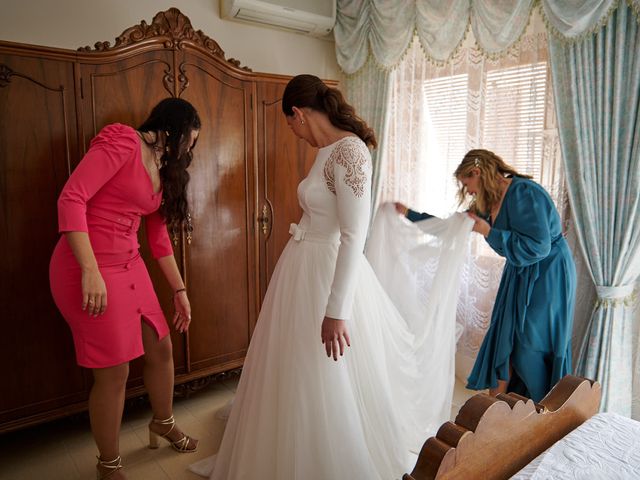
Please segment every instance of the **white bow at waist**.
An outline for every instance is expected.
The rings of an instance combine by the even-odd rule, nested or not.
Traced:
[[[309,241],[319,243],[335,244],[339,243],[339,233],[332,234],[328,234],[320,232],[312,232],[302,229],[298,224],[292,223],[290,225],[289,232],[294,240],[298,242],[303,241]]]

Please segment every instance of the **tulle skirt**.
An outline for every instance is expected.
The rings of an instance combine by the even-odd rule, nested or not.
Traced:
[[[455,349],[455,307],[446,325],[417,344],[417,338],[383,289],[367,259],[361,255],[352,315],[346,322],[352,345],[337,362],[326,356],[320,333],[333,278],[338,250],[338,243],[307,236],[302,242],[291,238],[282,254],[272,276],[246,358],[242,374],[220,448],[216,455],[190,466],[191,471],[215,480],[338,480],[393,480],[412,470],[421,445],[449,415],[453,378],[453,360]],[[432,384],[434,367],[448,377],[444,383]],[[431,367],[430,349],[442,357]]]
[[[411,396],[419,377],[412,349],[413,338],[403,320],[382,289],[364,256],[359,267],[359,276],[352,318],[346,322],[352,345],[337,362],[326,357],[320,334],[337,254],[337,244],[291,240],[284,251],[273,274],[249,349],[232,409],[218,454],[191,467],[193,471],[217,480],[271,480],[394,479],[411,469],[415,458],[409,451],[419,449],[424,438],[417,432]]]

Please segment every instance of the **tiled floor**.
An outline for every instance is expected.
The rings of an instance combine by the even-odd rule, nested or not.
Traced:
[[[224,424],[214,414],[233,397],[238,379],[215,383],[187,399],[175,399],[174,413],[178,423],[184,431],[200,440],[198,452],[190,454],[180,454],[171,449],[168,443],[161,440],[161,447],[157,450],[148,449],[148,433],[147,426],[150,416],[148,405],[133,406],[125,411],[120,439],[121,453],[129,480],[203,480],[198,476],[187,471],[187,465],[214,453],[218,448]],[[0,436],[0,480],[82,480],[95,479],[95,456],[97,452],[89,429],[88,416],[82,415]]]
[[[202,478],[186,470],[188,465],[217,451],[224,426],[223,422],[216,418],[216,412],[232,398],[237,384],[237,379],[215,383],[187,399],[176,399],[174,411],[176,419],[182,429],[200,440],[198,452],[191,454],[179,454],[169,447],[168,443],[163,442],[158,450],[147,449],[148,441],[147,425],[151,411],[146,406],[132,407],[125,412],[120,440],[123,463],[129,480],[194,480]],[[69,419],[65,419],[0,436],[0,480],[87,480],[95,478],[95,461],[96,449],[89,430],[88,417],[82,415]],[[460,407],[474,392],[469,391],[457,380],[452,405],[452,419]]]

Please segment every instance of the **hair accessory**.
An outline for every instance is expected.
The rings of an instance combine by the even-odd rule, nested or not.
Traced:
[[[474,166],[478,168],[480,167],[479,157],[475,157],[474,162]]]

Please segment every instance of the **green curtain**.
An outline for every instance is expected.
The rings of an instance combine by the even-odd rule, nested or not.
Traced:
[[[379,147],[372,152],[373,169],[372,188],[372,208],[376,207],[381,181],[381,174],[384,170],[383,146],[385,141],[388,116],[388,98],[390,90],[390,71],[378,67],[371,59],[355,74],[346,78],[346,94],[349,102],[355,107],[358,114],[374,129]]]
[[[554,35],[550,40],[550,55],[559,131],[570,199],[578,237],[599,296],[589,321],[587,334],[581,348],[577,364],[578,374],[598,380],[602,386],[602,410],[616,412],[626,416],[631,416],[633,371],[632,316],[629,308],[635,284],[640,274],[640,30],[637,16],[627,2],[621,1],[602,29],[572,44]]]

